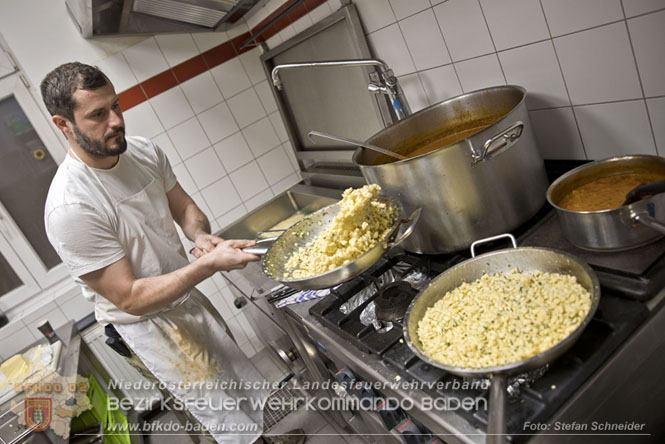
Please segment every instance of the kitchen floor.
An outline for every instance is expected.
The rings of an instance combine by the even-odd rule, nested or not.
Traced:
[[[364,444],[364,440],[354,435],[341,435],[325,417],[321,412],[310,410],[301,407],[297,410],[277,417],[278,422],[274,423],[275,417],[269,418],[265,416],[266,425],[270,427],[266,432],[266,436],[284,434],[291,430],[300,428],[304,430],[307,437],[305,443],[310,444],[346,443],[353,444]],[[286,367],[272,356],[265,348],[264,349],[251,358],[254,364],[261,374],[269,381],[281,381],[287,374]],[[194,442],[189,435],[177,434],[161,434],[157,435],[145,435],[144,440],[146,444],[193,444]],[[173,412],[167,411],[152,417],[152,421],[168,422],[177,420]],[[201,437],[201,444],[208,444],[208,439]]]

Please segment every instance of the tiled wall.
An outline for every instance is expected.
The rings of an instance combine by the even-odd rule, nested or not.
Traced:
[[[542,153],[547,158],[596,159],[625,153],[665,153],[665,0],[354,0],[372,51],[395,69],[414,111],[450,97],[490,85],[519,83],[528,89],[528,107]],[[294,0],[269,0],[229,32],[109,38],[82,40],[65,13],[64,0],[5,0],[1,8],[0,30],[33,87],[54,66],[74,59],[97,65],[111,77],[124,102],[128,133],[151,137],[165,150],[183,187],[193,196],[217,230],[299,180],[297,165],[259,59],[259,50],[239,51],[237,43],[250,31],[259,29]],[[1,331],[0,357],[6,357],[19,336],[27,340],[39,333],[25,332],[32,319],[51,312],[57,324],[91,311],[89,305],[60,290],[42,298],[46,303],[26,309],[25,322],[19,319]],[[341,0],[307,0],[263,36],[271,49],[341,7]],[[199,285],[222,313],[249,355],[260,345],[243,314],[232,305],[232,297],[220,275]]]

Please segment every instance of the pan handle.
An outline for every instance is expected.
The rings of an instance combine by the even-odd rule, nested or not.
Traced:
[[[493,374],[491,380],[489,406],[487,444],[497,444],[504,443],[506,439],[507,428],[506,407],[507,375],[503,374]]]
[[[644,225],[652,229],[661,233],[661,234],[665,234],[665,224],[662,222],[654,218],[655,210],[654,204],[652,202],[646,205],[646,210],[631,212],[631,219]]]
[[[478,240],[472,243],[470,249],[472,258],[476,256],[475,249],[476,246],[485,243],[504,238],[509,238],[511,241],[514,248],[517,248],[517,245],[515,237],[512,234],[506,233],[498,235]]]
[[[419,220],[422,210],[421,208],[416,208],[407,219],[402,219],[399,225],[406,224],[406,228],[402,234],[398,236],[394,241],[386,243],[386,249],[389,249],[402,243],[405,239],[411,235],[416,225]]]
[[[265,255],[269,250],[273,243],[277,240],[279,236],[275,236],[270,238],[258,239],[255,246],[243,248],[242,251],[250,254],[261,255]]]
[[[519,139],[523,132],[524,124],[522,121],[518,121],[487,140],[484,144],[480,153],[474,151],[472,152],[473,164],[477,163],[483,160],[488,156],[493,154],[500,150],[510,147]]]

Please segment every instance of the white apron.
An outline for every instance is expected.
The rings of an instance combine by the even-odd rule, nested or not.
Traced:
[[[189,297],[182,297],[172,306],[138,322],[113,324],[122,338],[160,382],[199,420],[219,443],[253,443],[263,432],[263,406],[269,392],[264,379],[225,331],[223,320],[206,298],[194,290]],[[144,189],[129,198],[114,202],[118,223],[118,236],[133,270],[137,277],[156,276],[188,264],[180,240],[173,224],[165,192],[160,182],[153,179]],[[92,168],[86,168],[99,180]]]

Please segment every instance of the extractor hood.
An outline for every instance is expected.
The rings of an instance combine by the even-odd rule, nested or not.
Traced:
[[[237,21],[255,5],[263,0],[65,0],[67,9],[82,35],[86,38],[110,35],[124,35],[218,31],[223,31]]]

